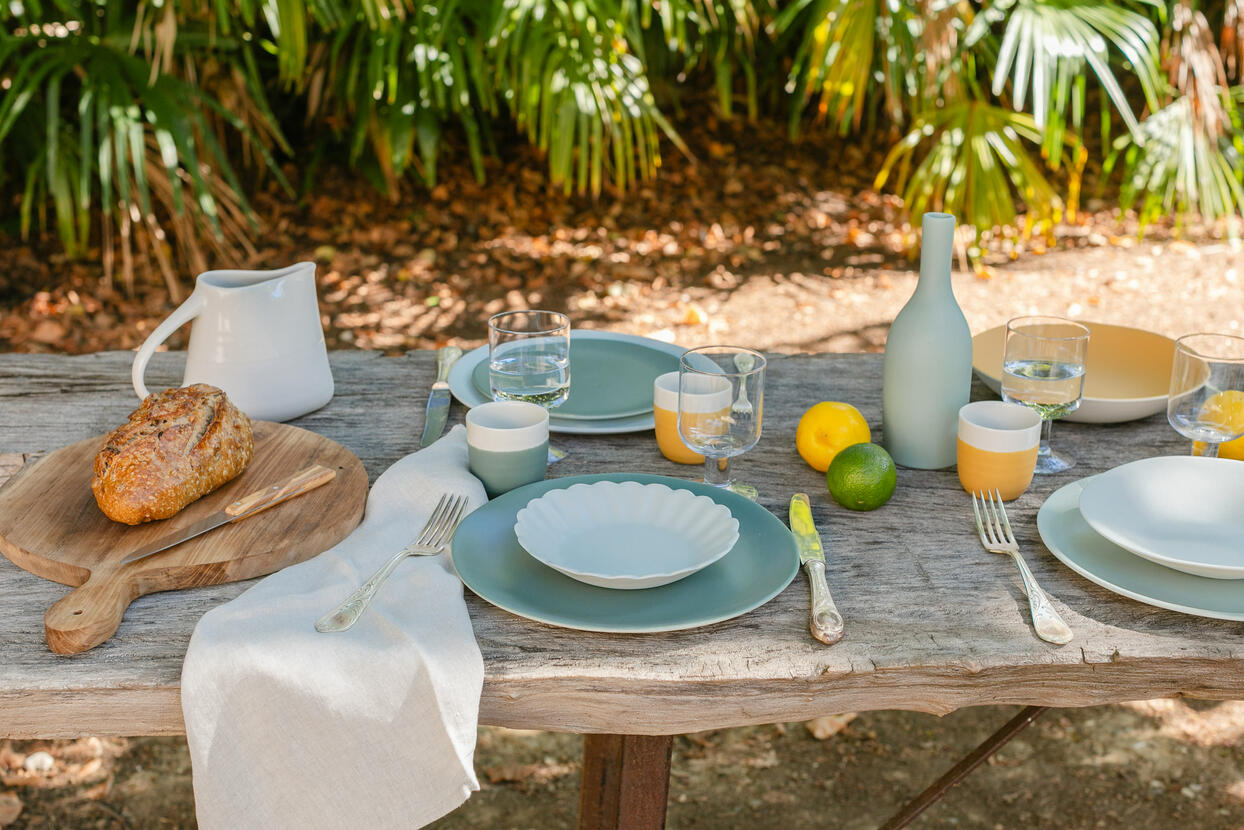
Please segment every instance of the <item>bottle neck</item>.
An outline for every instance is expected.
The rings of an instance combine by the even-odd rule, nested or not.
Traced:
[[[916,287],[913,296],[923,296],[943,295],[951,291],[951,278],[950,271],[946,263],[934,265],[922,259],[921,267]]]

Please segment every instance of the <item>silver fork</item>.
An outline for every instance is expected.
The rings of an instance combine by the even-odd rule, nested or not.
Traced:
[[[999,493],[995,492],[982,494],[973,492],[973,507],[977,526],[983,546],[990,552],[1010,555],[1018,567],[1025,592],[1029,600],[1034,629],[1041,639],[1060,645],[1068,643],[1073,637],[1073,632],[1061,617],[1035,579],[1019,552],[1019,548],[1012,531]]]
[[[447,494],[442,495],[419,536],[396,554],[334,610],[316,622],[315,627],[317,631],[327,633],[347,630],[357,621],[383,583],[400,562],[409,556],[435,555],[443,551],[462,517],[467,501],[466,496]]]

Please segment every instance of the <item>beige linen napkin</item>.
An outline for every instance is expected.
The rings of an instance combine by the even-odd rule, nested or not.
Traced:
[[[468,495],[471,510],[487,501],[481,484],[468,471],[464,428],[457,427],[431,447],[403,458],[382,474],[370,491],[363,523],[343,542],[315,558],[272,575],[232,601],[207,613],[195,629],[183,667],[181,693],[192,764],[197,817],[201,828],[413,828],[455,809],[478,787],[473,760],[483,668],[458,579],[447,556],[409,558],[398,567],[351,630],[327,635],[315,631],[314,622],[344,599],[388,558],[418,535],[441,493],[451,491]]]

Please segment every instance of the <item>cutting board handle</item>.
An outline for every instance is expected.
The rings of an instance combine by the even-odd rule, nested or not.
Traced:
[[[64,655],[76,654],[90,649],[110,638],[120,625],[125,611],[138,594],[137,586],[129,580],[118,575],[115,570],[101,571],[99,578],[94,574],[82,585],[51,606],[45,614],[45,639],[52,652]]]

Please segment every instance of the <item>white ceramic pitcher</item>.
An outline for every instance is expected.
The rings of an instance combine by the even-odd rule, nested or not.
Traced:
[[[191,296],[154,330],[137,352],[132,369],[133,388],[141,399],[149,394],[143,379],[146,367],[157,346],[187,321],[195,320],[189,341],[183,384],[206,383],[221,388],[240,409],[256,420],[285,421],[318,409],[330,401],[334,387],[316,298],[314,262],[304,262],[274,271],[217,270],[200,274]]]

